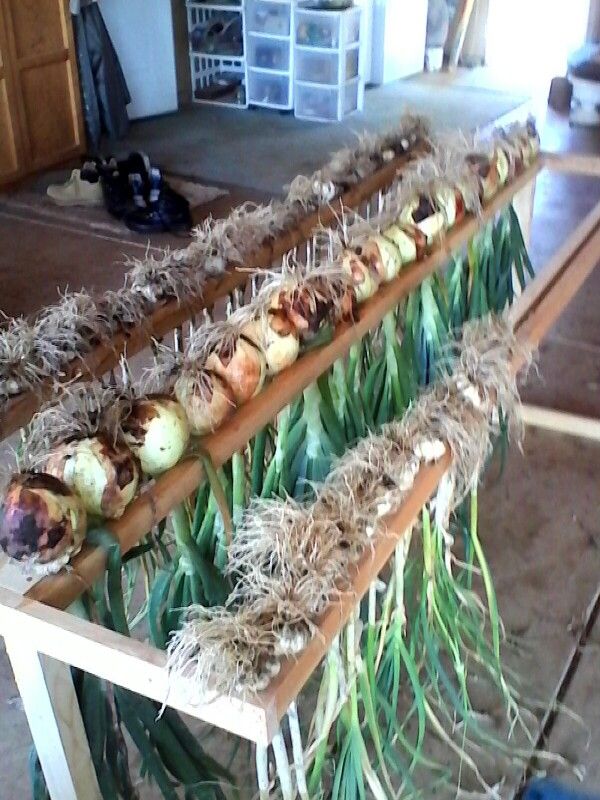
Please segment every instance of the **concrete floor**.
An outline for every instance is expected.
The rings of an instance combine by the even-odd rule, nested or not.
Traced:
[[[585,786],[600,792],[600,696],[596,689],[600,643],[600,623],[593,624],[583,647],[578,639],[600,584],[600,515],[597,502],[600,446],[546,433],[528,431],[523,453],[513,448],[502,479],[489,474],[480,498],[481,529],[497,588],[499,605],[509,633],[519,637],[522,644],[518,665],[538,703],[540,718],[553,703],[556,693],[562,686],[563,701],[583,722],[578,724],[573,715],[559,710],[547,746],[585,769]],[[47,219],[26,218],[0,207],[0,237],[12,245],[0,250],[1,304],[8,313],[29,313],[55,297],[55,284],[117,286],[121,281],[123,266],[108,267],[120,253],[141,254],[146,244],[109,235],[102,237],[76,226],[66,231]],[[552,332],[540,354],[540,379],[533,376],[523,395],[530,401],[600,415],[600,322],[597,311],[600,274],[596,271]],[[540,266],[600,195],[598,184],[549,175],[538,183],[532,250],[535,263]],[[0,737],[0,797],[9,800],[28,797],[27,770],[28,730],[7,662],[0,656],[0,726],[11,735]],[[544,145],[559,149],[600,153],[600,136],[569,129],[564,120],[549,117],[544,130]],[[569,685],[561,680],[576,651],[582,654]],[[512,797],[514,781],[501,792],[503,797]],[[155,797],[153,790],[143,788],[143,800]]]

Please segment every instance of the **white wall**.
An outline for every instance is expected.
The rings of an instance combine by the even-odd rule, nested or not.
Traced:
[[[424,63],[427,12],[428,0],[374,0],[373,21],[372,68],[371,75],[372,81],[377,84],[382,84],[423,71]]]
[[[134,119],[174,111],[178,108],[171,0],[98,0],[103,16],[123,69],[132,99],[128,108],[129,118]]]

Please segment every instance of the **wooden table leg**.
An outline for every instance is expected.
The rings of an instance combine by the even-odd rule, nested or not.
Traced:
[[[102,800],[78,704],[70,670],[67,665],[38,653],[34,648],[19,639],[17,632],[5,638],[6,648],[50,795],[53,800]]]

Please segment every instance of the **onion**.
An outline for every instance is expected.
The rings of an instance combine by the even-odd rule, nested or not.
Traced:
[[[360,252],[361,258],[374,268],[381,282],[386,283],[390,281],[397,276],[402,266],[402,258],[399,250],[393,242],[384,236],[376,235],[368,238],[362,247]]]
[[[526,135],[528,140],[530,157],[530,161],[533,161],[539,155],[541,148],[541,141],[534,118],[530,117],[527,121],[526,126]]]
[[[496,146],[494,150],[494,158],[495,166],[498,177],[499,185],[504,186],[507,182],[509,178],[510,170],[509,160],[507,155],[501,147]]]
[[[282,311],[291,322],[301,340],[309,340],[317,334],[323,324],[329,320],[334,305],[332,295],[324,283],[313,282],[295,283],[275,293],[270,304],[270,309],[276,311]]]
[[[188,423],[184,410],[178,402],[167,396],[151,395],[146,398],[138,399],[133,402],[130,412],[122,422],[125,441],[141,464],[142,471],[149,476],[156,476],[171,468],[179,461],[186,449],[190,435]]]
[[[414,262],[417,258],[417,246],[414,238],[406,230],[403,226],[395,224],[383,231],[383,235],[395,244],[401,256],[403,265]]]
[[[246,402],[260,391],[264,383],[266,372],[266,364],[264,355],[260,348],[251,340],[241,335],[228,335],[221,344],[214,348],[207,358],[205,364],[206,369],[211,370],[226,382],[231,389],[236,403],[240,405]]]
[[[436,237],[439,237],[445,228],[445,219],[444,214],[439,211],[431,200],[424,195],[417,195],[405,206],[400,215],[399,220],[402,223],[414,225],[425,234],[428,245],[432,244]]]
[[[4,499],[0,516],[0,546],[7,555],[32,567],[36,573],[45,575],[58,572],[80,549],[86,533],[86,512],[81,500],[62,482],[49,474],[28,472],[12,476]]]
[[[268,309],[265,314],[252,320],[243,327],[242,331],[245,336],[261,349],[265,356],[268,375],[277,374],[295,362],[299,354],[300,344],[298,335],[288,316],[282,310]]]
[[[342,270],[352,278],[357,302],[361,303],[371,297],[377,292],[379,284],[379,277],[377,271],[371,266],[364,261],[358,253],[351,250],[346,250],[343,255],[342,260]]]
[[[232,389],[219,375],[210,370],[201,368],[193,369],[188,368],[181,373],[175,384],[175,393],[178,400],[184,410],[192,433],[196,435],[202,435],[214,431],[234,412],[236,405]]]
[[[139,467],[130,449],[120,441],[113,445],[105,435],[99,434],[96,436],[60,445],[51,452],[45,466],[47,472],[63,481],[81,498],[88,513],[111,519],[116,519],[122,516],[126,508],[135,496],[139,482]]]
[[[471,170],[477,177],[481,186],[480,197],[486,201],[492,198],[496,193],[498,189],[499,177],[494,164],[494,160],[485,155],[477,153],[468,154],[465,160]]]
[[[462,194],[456,189],[447,184],[443,184],[438,187],[435,196],[436,206],[439,208],[444,218],[445,227],[450,228],[460,221],[464,215],[464,204]]]

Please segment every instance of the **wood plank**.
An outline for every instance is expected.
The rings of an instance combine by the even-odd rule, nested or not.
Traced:
[[[600,420],[568,412],[523,403],[521,407],[521,417],[526,426],[536,427],[581,438],[600,442]]]
[[[339,325],[332,342],[326,346],[307,352],[290,368],[272,380],[257,396],[240,408],[220,430],[202,439],[202,444],[216,466],[220,466],[245,445],[255,433],[275,418],[278,412],[338,359],[347,353],[350,347],[372,329],[416,287],[428,276],[445,265],[450,255],[468,242],[480,227],[509,202],[512,196],[534,179],[542,166],[541,162],[532,166],[509,186],[504,189],[486,206],[480,217],[468,219],[449,232],[436,250],[426,259],[406,267],[397,278],[380,289],[375,296],[361,306],[357,323]],[[172,508],[191,494],[203,480],[204,474],[201,461],[188,459],[181,462],[162,476],[132,503],[122,518],[108,524],[125,553],[170,512]],[[85,546],[73,560],[71,572],[64,572],[43,580],[29,592],[28,596],[53,606],[65,608],[103,571],[105,560],[104,552]]]
[[[48,789],[52,800],[102,800],[72,680],[70,668],[63,660],[57,661],[39,653],[26,639],[20,629],[15,627],[13,633],[5,636],[6,649],[11,664]]]
[[[131,357],[150,345],[153,338],[161,338],[194,316],[248,281],[248,270],[270,269],[275,262],[297,246],[307,241],[318,227],[335,225],[343,208],[358,208],[361,204],[392,184],[400,170],[425,151],[417,150],[409,155],[397,158],[357,185],[331,204],[320,208],[300,220],[296,227],[283,233],[273,240],[265,243],[249,260],[242,271],[232,266],[227,274],[219,281],[209,281],[203,293],[198,296],[189,296],[184,302],[170,301],[157,308],[142,326],[115,335],[112,340],[97,347],[85,358],[74,361],[65,371],[63,382],[100,377],[118,365],[120,357],[125,353]],[[22,393],[9,402],[0,416],[0,442],[26,424],[44,400],[52,396],[53,385],[40,386],[38,391]]]
[[[544,152],[543,157],[548,168],[553,171],[585,176],[600,177],[600,156],[580,153],[568,153]]]

